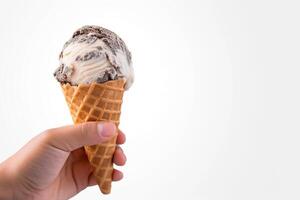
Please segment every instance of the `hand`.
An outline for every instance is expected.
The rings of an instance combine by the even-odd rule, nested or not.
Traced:
[[[96,185],[96,181],[92,173],[92,168],[89,163],[82,146],[98,144],[106,141],[116,134],[116,127],[111,123],[105,123],[89,122],[73,126],[69,126],[47,130],[34,138],[14,155],[4,162],[0,164],[0,199],[12,199],[21,200],[32,199],[45,200],[49,199],[60,200],[68,199],[89,186]],[[124,165],[127,160],[121,148],[117,146],[114,156],[113,162],[117,165]],[[114,169],[113,176],[113,181],[121,180],[123,176],[122,172]],[[117,144],[123,144],[125,141],[125,136],[120,130],[117,139]]]

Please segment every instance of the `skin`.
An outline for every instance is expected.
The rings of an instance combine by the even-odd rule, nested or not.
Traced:
[[[125,154],[119,145],[125,143],[125,137],[124,133],[120,131],[116,131],[116,127],[111,123],[105,123],[89,122],[78,125],[62,127],[48,130],[42,133],[31,140],[16,153],[4,162],[0,164],[0,200],[16,200],[20,199],[25,200],[30,199],[47,200],[45,199],[61,200],[68,199],[77,194],[89,186],[97,185],[92,173],[92,169],[85,154],[83,147],[85,145],[92,145],[102,143],[108,140],[117,133],[117,147],[114,154],[113,162],[117,165],[121,166],[125,164],[126,160]],[[122,172],[114,169],[113,174],[113,181],[120,181],[123,177]]]

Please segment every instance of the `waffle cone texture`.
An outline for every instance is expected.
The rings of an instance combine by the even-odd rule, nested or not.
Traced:
[[[81,84],[77,86],[73,86],[67,83],[61,85],[74,123],[75,124],[91,121],[112,121],[118,128],[121,111],[121,107],[124,90],[125,80],[114,80],[103,83]],[[94,170],[93,173],[97,181],[98,186],[103,194],[109,194],[111,190],[111,186],[113,170],[113,156],[116,146],[116,141],[117,135],[105,143],[91,146],[85,146],[84,148],[87,155],[88,159]]]

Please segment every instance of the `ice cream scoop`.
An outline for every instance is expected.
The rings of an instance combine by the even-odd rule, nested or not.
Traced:
[[[60,65],[55,72],[54,75],[59,82],[64,83],[69,83],[72,85],[99,83],[103,83],[110,80],[125,79],[125,89],[129,89],[133,82],[134,78],[134,74],[132,66],[131,56],[130,52],[121,38],[113,32],[107,29],[97,26],[83,26],[83,27],[75,31],[70,39],[66,42],[59,56]]]

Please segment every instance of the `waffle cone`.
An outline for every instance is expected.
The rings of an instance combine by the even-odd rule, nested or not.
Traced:
[[[73,86],[69,84],[63,84],[61,85],[74,123],[76,124],[91,121],[113,121],[118,128],[119,123],[125,80],[114,80],[103,83],[81,84],[77,86]],[[111,186],[113,169],[113,164],[112,160],[116,145],[116,141],[117,135],[105,143],[91,146],[85,146],[84,148],[90,163],[94,169],[93,173],[97,181],[98,186],[103,194],[109,194],[111,190]]]

